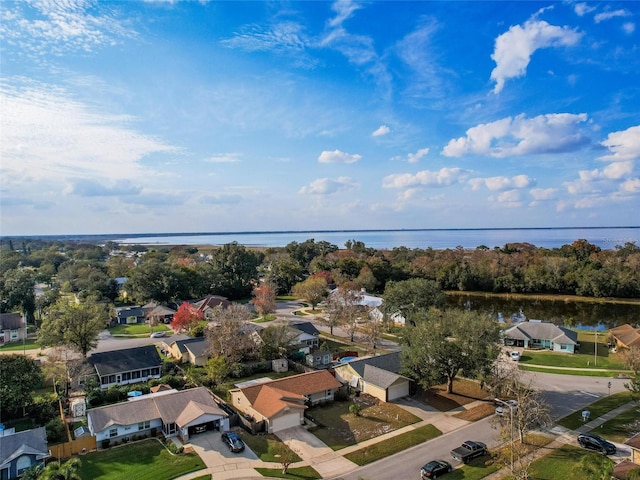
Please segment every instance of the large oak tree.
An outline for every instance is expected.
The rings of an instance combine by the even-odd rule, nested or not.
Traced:
[[[416,317],[416,326],[407,326],[403,338],[402,362],[404,373],[411,377],[426,390],[435,385],[446,383],[448,393],[453,392],[453,382],[457,375],[462,373],[467,377],[472,378],[489,371],[499,352],[499,326],[494,320],[477,312],[462,310],[451,310],[443,311],[432,309]]]

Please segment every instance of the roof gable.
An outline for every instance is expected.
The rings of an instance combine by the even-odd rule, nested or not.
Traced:
[[[364,378],[366,365],[370,365],[386,371],[397,374],[401,371],[400,352],[390,352],[392,353],[372,357],[360,358],[344,363],[352,368],[361,378]],[[340,368],[343,366],[339,366],[335,368]]]
[[[306,409],[305,405],[306,397],[266,385],[262,385],[252,405],[252,408],[267,418],[270,418],[279,413],[288,409]]]
[[[44,457],[49,455],[47,446],[46,431],[45,427],[38,428],[6,435],[0,437],[0,466],[23,454],[29,454]]]
[[[555,343],[572,344],[577,345],[577,333],[564,327],[558,326],[554,324],[546,322],[521,322],[509,328],[504,332],[504,336],[511,339],[528,340],[535,339],[546,340],[550,340]]]
[[[23,321],[21,313],[0,313],[0,330],[16,330],[23,327]]]
[[[301,322],[297,323],[291,323],[291,326],[298,330],[303,332],[309,335],[318,336],[319,332],[315,326],[310,322]]]
[[[326,390],[335,389],[339,388],[342,384],[326,370],[320,370],[287,377],[256,385],[240,388],[252,405],[255,402],[262,388],[266,386],[285,392],[291,393],[297,395],[309,395]]]
[[[381,369],[372,365],[365,365],[363,379],[367,383],[386,389],[395,383],[399,379],[408,379],[407,377]]]

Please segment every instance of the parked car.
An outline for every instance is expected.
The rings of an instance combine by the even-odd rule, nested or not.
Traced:
[[[165,337],[166,333],[165,331],[157,331],[159,332],[155,332],[151,333],[150,337],[153,338],[158,338]]]
[[[514,411],[517,410],[517,405],[518,405],[516,400],[507,400],[503,402],[505,403],[495,401],[499,404],[498,405],[495,410],[496,415],[501,416],[506,415],[504,414],[510,415],[510,410],[513,409]]]
[[[604,455],[608,455],[615,454],[617,450],[615,445],[599,436],[594,434],[586,433],[578,435],[577,440],[581,447],[601,453]]]
[[[466,463],[471,460],[478,457],[483,456],[488,454],[488,452],[485,444],[481,442],[469,441],[465,441],[461,446],[456,448],[451,451],[451,455],[454,459],[463,463]]]
[[[201,424],[194,427],[194,433],[203,433],[207,431],[207,424]]]
[[[237,433],[231,431],[227,431],[222,433],[221,437],[223,441],[233,453],[238,453],[244,451],[245,447],[245,444]]]
[[[433,460],[425,464],[421,469],[421,478],[424,480],[431,479],[435,479],[444,474],[452,471],[452,467],[449,463],[442,460]]]
[[[510,356],[511,360],[515,361],[519,361],[521,357],[521,353],[518,351],[512,351],[511,353],[510,351]]]

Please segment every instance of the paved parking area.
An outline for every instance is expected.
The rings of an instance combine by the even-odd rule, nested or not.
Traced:
[[[189,443],[201,458],[207,467],[216,467],[227,464],[235,464],[246,463],[258,460],[257,456],[248,446],[242,453],[232,453],[225,444],[221,441],[221,433],[218,431],[208,431],[204,433],[192,435]]]

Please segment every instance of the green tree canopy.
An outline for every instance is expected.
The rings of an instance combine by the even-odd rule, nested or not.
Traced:
[[[477,312],[460,310],[448,310],[443,312],[432,308],[429,312],[421,314],[417,319],[415,327],[407,326],[403,338],[402,362],[404,373],[421,385],[425,390],[435,385],[446,383],[448,392],[453,392],[453,380],[461,372],[466,376],[472,378],[480,374],[488,372],[499,353],[499,327],[497,322]]]
[[[2,410],[12,412],[32,402],[33,398],[32,396],[33,392],[42,382],[42,373],[40,368],[29,356],[15,354],[13,355],[0,355],[0,400],[1,398],[0,407]]]
[[[417,313],[426,311],[433,307],[441,307],[446,301],[446,297],[441,290],[437,282],[420,278],[412,278],[412,279],[400,281],[389,281],[386,285],[383,297],[385,310],[391,314],[400,311],[407,320],[412,321]]]
[[[294,295],[302,298],[312,305],[312,309],[315,310],[315,306],[328,296],[328,288],[327,281],[322,276],[312,276],[303,281],[294,285],[293,290]]]
[[[108,305],[93,301],[90,297],[79,303],[71,301],[67,298],[62,298],[51,307],[41,326],[38,342],[43,346],[67,346],[86,357],[88,352],[97,346],[98,334],[107,327],[110,317]]]

